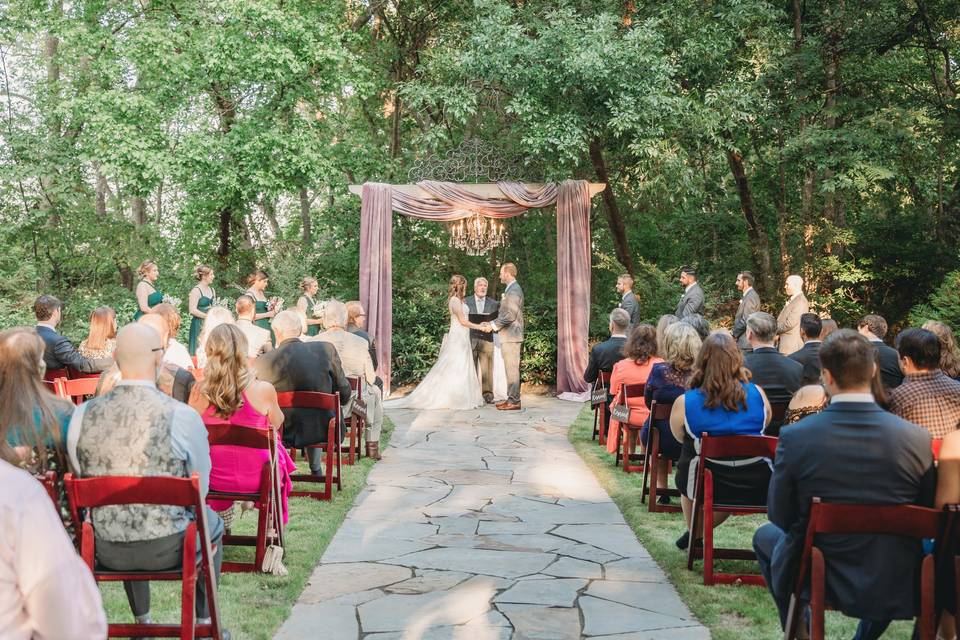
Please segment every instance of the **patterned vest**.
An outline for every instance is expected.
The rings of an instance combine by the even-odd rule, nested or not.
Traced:
[[[151,386],[117,386],[108,394],[88,402],[83,417],[77,448],[77,456],[83,477],[112,476],[187,476],[185,461],[174,453],[171,434],[176,401]],[[185,509],[178,507],[134,505],[100,507],[93,511],[93,524],[98,538],[114,542],[128,542],[155,539],[183,532],[193,518]]]

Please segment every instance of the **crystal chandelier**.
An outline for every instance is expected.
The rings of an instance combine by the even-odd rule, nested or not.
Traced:
[[[478,213],[473,213],[470,217],[459,220],[448,225],[449,238],[449,246],[459,249],[472,256],[484,255],[494,248],[505,244],[507,240],[507,234],[504,223],[493,220]]]

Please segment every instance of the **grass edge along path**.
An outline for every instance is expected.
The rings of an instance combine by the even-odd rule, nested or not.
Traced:
[[[329,501],[318,501],[311,498],[290,498],[289,522],[285,530],[284,563],[290,574],[281,577],[259,573],[222,573],[218,594],[222,626],[229,630],[235,640],[270,640],[289,615],[322,555],[351,508],[357,496],[366,484],[367,477],[375,462],[366,457],[352,466],[343,465],[343,488]],[[151,613],[154,622],[177,622],[180,614],[180,582],[152,582],[151,587]],[[133,620],[121,583],[99,583],[108,620],[115,623]],[[235,533],[255,534],[257,511],[253,510],[246,513],[234,526]],[[247,560],[252,558],[253,548],[226,547],[225,559]],[[380,443],[382,451],[388,445],[394,426],[385,415]],[[300,472],[306,472],[306,462],[298,455],[297,465]]]
[[[765,588],[739,585],[704,586],[702,580],[702,561],[698,561],[693,572],[686,569],[686,553],[677,549],[674,542],[686,528],[681,513],[648,513],[646,504],[640,502],[642,473],[627,474],[613,464],[614,457],[592,439],[593,414],[587,402],[576,421],[569,428],[568,437],[581,457],[616,504],[638,539],[665,573],[685,603],[701,623],[708,627],[714,640],[771,640],[782,638],[777,612],[772,599]],[[750,547],[753,531],[767,520],[765,516],[733,517],[715,530],[716,541],[720,546]],[[828,638],[853,638],[857,622],[835,612],[827,612],[826,633]],[[912,622],[899,621],[893,623],[883,636],[884,640],[908,640],[911,636]],[[721,562],[716,565],[731,570],[739,568],[747,572],[757,572],[756,563]]]

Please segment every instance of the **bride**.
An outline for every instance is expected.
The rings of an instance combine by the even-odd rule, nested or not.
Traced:
[[[431,409],[445,409],[460,410],[476,408],[484,404],[481,387],[474,363],[469,329],[480,329],[480,325],[469,322],[467,318],[468,308],[464,301],[466,293],[466,279],[458,273],[450,277],[448,295],[448,308],[450,315],[450,330],[445,334],[437,361],[414,391],[399,399],[385,402],[384,408]]]

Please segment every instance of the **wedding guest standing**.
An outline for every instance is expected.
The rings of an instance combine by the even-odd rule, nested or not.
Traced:
[[[265,293],[266,288],[269,282],[268,275],[263,270],[256,270],[247,277],[248,290],[245,292],[255,300],[255,311],[254,324],[264,329],[271,330],[271,340],[273,340],[273,333],[271,327],[271,319],[276,315],[278,311],[275,307],[275,301],[268,299]]]
[[[109,368],[113,363],[112,358],[86,358],[77,351],[69,339],[59,334],[55,329],[61,320],[62,304],[56,297],[48,295],[41,295],[35,300],[34,311],[37,322],[36,331],[44,341],[45,345],[43,359],[47,371],[68,368],[84,373],[99,373]]]
[[[101,306],[92,311],[90,321],[90,325],[87,338],[80,343],[78,351],[82,356],[89,359],[112,358],[116,345],[116,337],[117,329],[115,312],[111,307]]]
[[[322,320],[314,315],[314,309],[316,305],[315,297],[319,287],[318,282],[315,278],[307,276],[302,279],[300,285],[301,294],[297,303],[297,308],[304,313],[306,317],[307,329],[306,335],[309,337],[316,336],[320,331]]]
[[[195,355],[197,351],[199,338],[203,322],[209,309],[213,306],[216,294],[212,284],[215,275],[213,270],[209,267],[204,265],[198,265],[195,270],[194,275],[198,283],[190,292],[188,298],[188,307],[191,318],[191,322],[188,343],[188,351],[191,356]]]
[[[638,299],[633,291],[634,279],[630,274],[624,273],[619,276],[617,281],[616,290],[621,296],[621,300],[618,306],[628,312],[630,319],[630,327],[631,329],[640,323],[640,309]]]
[[[747,324],[747,319],[753,313],[760,311],[761,302],[758,294],[753,287],[754,277],[750,271],[743,271],[738,274],[736,281],[736,287],[741,293],[741,299],[735,316],[732,335],[737,341],[738,346],[745,354],[753,350],[746,336]]]
[[[155,262],[151,260],[145,260],[139,265],[138,272],[140,279],[136,287],[135,292],[138,308],[133,317],[134,321],[141,316],[150,312],[154,306],[161,304],[163,301],[163,294],[156,288],[156,282],[159,277],[159,270]]]
[[[784,289],[789,298],[777,319],[777,333],[779,337],[778,345],[780,353],[789,355],[801,349],[804,344],[800,335],[800,320],[802,315],[809,312],[809,304],[803,292],[803,279],[795,274],[787,277]]]
[[[680,284],[685,288],[674,314],[681,320],[690,315],[703,315],[705,310],[705,298],[703,290],[697,280],[697,272],[692,266],[686,266],[681,269],[680,280]]]

